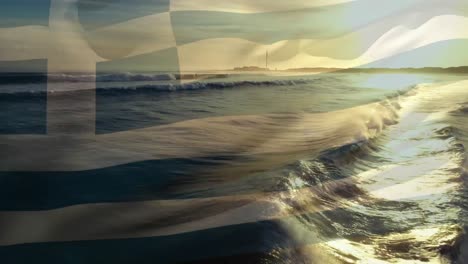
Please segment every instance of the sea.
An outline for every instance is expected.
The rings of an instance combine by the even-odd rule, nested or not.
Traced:
[[[250,263],[468,263],[468,181],[466,148],[468,144],[468,76],[461,74],[412,72],[370,73],[343,73],[227,72],[181,74],[172,73],[109,73],[96,76],[59,74],[48,76],[25,74],[5,74],[0,82],[0,119],[4,120],[0,130],[0,231],[0,256],[21,263],[61,263],[67,259],[76,263]],[[47,101],[59,97],[72,98],[95,80],[95,112],[94,133],[48,134]],[[57,90],[47,90],[47,82],[59,82],[64,79],[70,83]],[[79,112],[64,112],[63,115],[76,116]]]

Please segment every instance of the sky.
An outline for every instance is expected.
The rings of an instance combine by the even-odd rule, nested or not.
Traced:
[[[343,68],[377,65],[389,67],[446,67],[466,65],[468,58],[461,40],[468,38],[468,3],[463,0],[392,0],[321,0],[317,1],[295,0],[288,1],[206,0],[3,0],[0,4],[0,62],[47,59],[51,71],[93,71],[96,67],[115,70],[178,70],[182,71],[219,70],[245,66],[264,66],[265,52],[269,52],[270,68],[336,67]],[[415,53],[422,59],[414,61]]]

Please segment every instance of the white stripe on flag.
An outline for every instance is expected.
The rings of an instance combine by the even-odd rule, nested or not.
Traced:
[[[351,2],[357,0],[321,0],[307,1],[301,0],[279,1],[259,0],[255,1],[245,0],[224,0],[220,1],[212,0],[171,0],[171,11],[189,11],[193,10],[214,11],[226,12],[249,13],[267,12],[276,11],[282,11],[302,9]]]
[[[52,35],[48,28],[43,26],[21,26],[23,27],[7,28],[0,28],[0,61],[12,61],[23,60],[42,59],[46,58],[53,40]]]
[[[173,47],[177,47],[172,29],[170,13],[166,12],[138,18],[109,26],[103,27],[89,33],[88,38],[95,46],[98,50],[104,53],[119,53],[118,50],[122,50],[119,57],[130,57],[153,52]]]
[[[284,114],[237,116],[227,116],[192,120],[148,128],[102,135],[65,137],[17,136],[1,137],[0,142],[9,153],[0,165],[0,171],[75,171],[101,168],[145,160],[155,160],[160,159],[206,157],[215,154],[219,155],[222,149],[224,155],[252,155],[307,152],[309,156],[320,151],[353,143],[373,136],[371,132],[373,124],[364,125],[367,120],[383,123],[383,120],[393,117],[392,109],[387,109],[378,103],[374,103],[348,109],[324,113],[310,114]],[[289,162],[290,157],[286,155],[279,155]],[[264,140],[265,135],[269,135],[269,140]]]
[[[431,18],[420,26],[414,29],[403,26],[406,22],[400,20],[396,21],[392,20],[382,21],[377,24],[372,24],[358,31],[352,32],[338,38],[313,40],[307,39],[281,41],[270,45],[265,45],[241,39],[225,38],[203,40],[178,47],[180,68],[182,73],[199,70],[208,70],[231,69],[235,67],[250,66],[265,67],[265,55],[267,50],[269,54],[269,69],[305,68],[315,64],[324,67],[351,68],[360,66],[390,57],[441,41],[456,39],[468,39],[468,18],[463,16],[445,15]],[[352,59],[339,59],[333,58],[333,54],[336,49],[340,53],[356,56]],[[382,28],[392,28],[386,32],[382,32]],[[392,27],[388,25],[396,24]]]

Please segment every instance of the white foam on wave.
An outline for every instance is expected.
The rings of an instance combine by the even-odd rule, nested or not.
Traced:
[[[410,223],[418,225],[406,232],[392,232],[388,234],[370,237],[368,243],[358,243],[345,239],[327,242],[323,245],[339,257],[346,256],[358,263],[447,263],[447,259],[440,255],[440,249],[453,247],[456,239],[462,233],[457,220],[461,209],[453,205],[461,188],[459,178],[462,172],[465,154],[454,136],[449,133],[439,133],[447,130],[447,113],[466,98],[466,81],[445,85],[422,85],[410,92],[408,97],[401,98],[400,103],[402,107],[400,122],[383,133],[383,137],[378,155],[383,158],[384,162],[380,161],[379,166],[375,166],[354,176],[359,187],[378,201],[412,205],[409,209],[405,208],[384,207],[364,205],[352,200],[344,202],[349,210],[370,216],[377,216],[406,225]]]

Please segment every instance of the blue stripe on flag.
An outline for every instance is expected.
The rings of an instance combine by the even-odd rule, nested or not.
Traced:
[[[49,20],[50,0],[2,0],[0,3],[0,27],[16,27],[28,25],[39,25],[46,26],[49,24]]]
[[[214,161],[182,159],[174,159],[147,161],[138,162],[106,168],[86,171],[64,172],[0,172],[0,210],[16,211],[21,210],[44,210],[79,204],[92,203],[141,201],[147,200],[184,198],[170,192],[169,186],[175,187],[195,171],[217,164],[216,160],[223,160],[227,157],[213,157]]]
[[[134,0],[130,1],[120,0],[115,1],[103,0],[79,0],[78,4],[79,16],[81,23],[85,29],[89,30],[122,22],[145,16],[169,11],[170,0]]]
[[[12,246],[0,247],[0,255],[4,264],[19,264],[82,263],[93,264],[112,263],[121,263],[156,264],[177,263],[194,261],[217,257],[225,257],[242,254],[253,253],[264,253],[269,252],[281,243],[286,235],[275,221],[265,221],[261,222],[223,227],[169,236],[131,239],[47,243],[28,244]],[[268,242],[275,241],[275,243]]]

